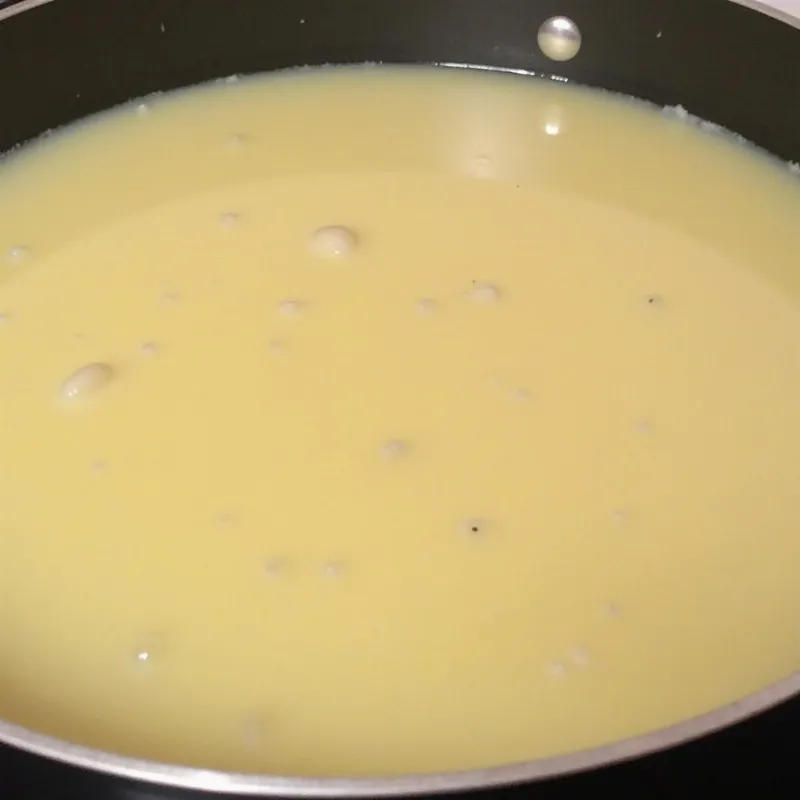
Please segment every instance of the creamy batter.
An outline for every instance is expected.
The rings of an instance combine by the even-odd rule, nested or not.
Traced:
[[[800,666],[800,268],[800,182],[784,165],[675,118],[621,99],[533,79],[453,70],[362,68],[315,70],[229,82],[134,103],[19,150],[0,167],[0,717],[63,738],[132,755],[205,767],[302,775],[373,775],[480,767],[564,753],[650,731],[733,701],[787,675]]]

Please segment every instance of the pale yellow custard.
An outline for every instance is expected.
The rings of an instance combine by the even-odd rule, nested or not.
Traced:
[[[651,731],[735,700],[789,674],[800,666],[800,182],[785,166],[663,113],[598,93],[524,78],[454,70],[361,68],[320,70],[230,82],[132,104],[21,150],[0,164],[0,717],[77,742],[147,758],[214,768],[303,775],[374,775],[481,767],[564,753]]]

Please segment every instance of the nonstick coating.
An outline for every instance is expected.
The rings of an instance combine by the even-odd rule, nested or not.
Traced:
[[[477,65],[563,77],[585,84],[636,96],[663,105],[680,105],[696,115],[739,134],[786,161],[800,161],[800,33],[797,20],[778,14],[774,17],[744,6],[760,3],[728,0],[27,0],[0,2],[0,153],[56,127],[139,96],[227,76],[309,64],[378,62]],[[800,673],[764,691],[706,716],[645,737],[570,756],[482,771],[370,781],[289,779],[221,774],[135,761],[49,739],[0,721],[0,742],[91,770],[122,799],[139,800],[187,795],[165,787],[261,795],[376,797],[496,786],[576,772],[670,747],[719,729],[782,702],[800,692]],[[539,50],[535,36],[543,20],[561,14],[577,22],[584,40],[579,54],[569,62],[550,62]],[[31,797],[25,787],[14,787],[15,796]]]

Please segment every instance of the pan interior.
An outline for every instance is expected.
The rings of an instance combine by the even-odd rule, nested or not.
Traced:
[[[206,768],[305,776],[377,776],[486,767],[567,753],[648,732],[732,702],[793,672],[800,661],[797,486],[800,481],[800,275],[800,182],[791,169],[732,139],[615,96],[525,77],[429,68],[360,67],[304,70],[145,98],[23,148],[0,166],[0,717],[64,739],[139,757]]]

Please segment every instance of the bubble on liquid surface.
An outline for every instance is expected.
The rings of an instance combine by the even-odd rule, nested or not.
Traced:
[[[470,297],[476,304],[483,305],[488,305],[498,302],[502,296],[502,292],[499,287],[493,284],[478,281],[474,281],[469,293]]]
[[[216,527],[226,531],[231,529],[237,525],[238,521],[238,516],[235,512],[229,511],[225,511],[216,516],[215,523]]]
[[[590,660],[589,654],[585,647],[578,645],[570,649],[570,660],[575,666],[583,668],[589,666]]]
[[[7,256],[10,261],[15,264],[21,263],[29,254],[29,248],[24,245],[14,245],[8,251]]]
[[[479,178],[490,179],[496,176],[496,169],[492,159],[488,154],[478,154],[473,158],[470,171],[473,176]]]
[[[547,674],[554,679],[561,679],[566,675],[567,667],[565,663],[561,661],[553,661],[547,665]]]
[[[166,306],[173,306],[178,304],[181,300],[182,296],[179,292],[173,291],[167,291],[162,294],[162,303]]]
[[[157,634],[147,634],[133,647],[132,656],[133,665],[139,669],[149,669],[153,667],[154,663],[163,656],[163,637]]]
[[[277,355],[281,355],[285,354],[288,348],[288,345],[286,341],[282,339],[272,339],[267,342],[267,347],[270,352]]]
[[[0,326],[9,322],[11,318],[11,315],[7,312],[0,312]]]
[[[68,401],[76,401],[93,395],[105,388],[113,379],[115,374],[113,367],[106,363],[97,362],[88,364],[80,368],[70,375],[62,384],[60,391],[61,398]]]
[[[620,607],[617,603],[613,602],[609,602],[604,604],[602,608],[603,615],[608,619],[617,619],[621,617],[622,611]]]
[[[359,246],[359,236],[353,229],[340,225],[332,225],[319,228],[312,234],[309,240],[309,249],[315,256],[328,259],[341,259],[351,254]]]
[[[345,566],[341,561],[333,560],[325,562],[322,566],[322,576],[329,579],[338,579],[344,576],[346,571]]]
[[[629,512],[624,509],[616,509],[611,512],[611,520],[614,525],[621,528],[626,527],[630,521],[630,517]]]
[[[237,227],[241,221],[241,214],[237,212],[224,212],[220,215],[219,220],[220,226],[226,230],[231,230]]]
[[[158,345],[154,342],[145,342],[140,346],[139,351],[142,356],[150,357],[156,355],[160,349]]]
[[[400,460],[408,454],[410,448],[408,443],[401,439],[389,439],[381,445],[380,451],[382,457],[385,461],[392,462]]]
[[[648,419],[639,419],[634,424],[634,428],[635,432],[643,436],[651,435],[654,431],[654,424]]]
[[[260,750],[266,743],[270,727],[266,714],[257,713],[248,715],[242,723],[241,731],[242,737],[242,744],[250,750]]]
[[[296,299],[287,299],[279,303],[276,309],[280,316],[291,318],[299,317],[305,310],[305,305],[303,301]]]
[[[523,387],[515,387],[510,390],[509,395],[511,400],[517,403],[525,404],[530,402],[532,398],[531,392],[527,389]]]
[[[288,563],[285,558],[273,557],[267,559],[263,565],[263,572],[266,577],[271,580],[275,580],[284,577],[288,569]]]
[[[255,715],[247,718],[242,725],[242,737],[244,745],[250,749],[257,749],[263,746],[267,732],[267,725],[265,719],[260,715]]]
[[[135,113],[139,116],[146,116],[150,114],[151,108],[149,104],[145,102],[141,102],[136,105],[135,109]]]
[[[232,152],[238,152],[244,149],[247,144],[247,139],[242,133],[233,133],[228,136],[225,141],[225,145],[226,149]]]
[[[105,474],[108,470],[108,462],[102,459],[98,459],[93,462],[90,466],[90,470],[93,474],[97,475],[101,475]]]
[[[676,117],[678,119],[682,121],[687,121],[691,118],[696,119],[686,108],[679,104],[674,106],[664,106],[662,113],[668,116]]]
[[[436,313],[439,309],[439,304],[434,298],[422,298],[416,302],[415,307],[417,313],[423,317],[429,317]]]

